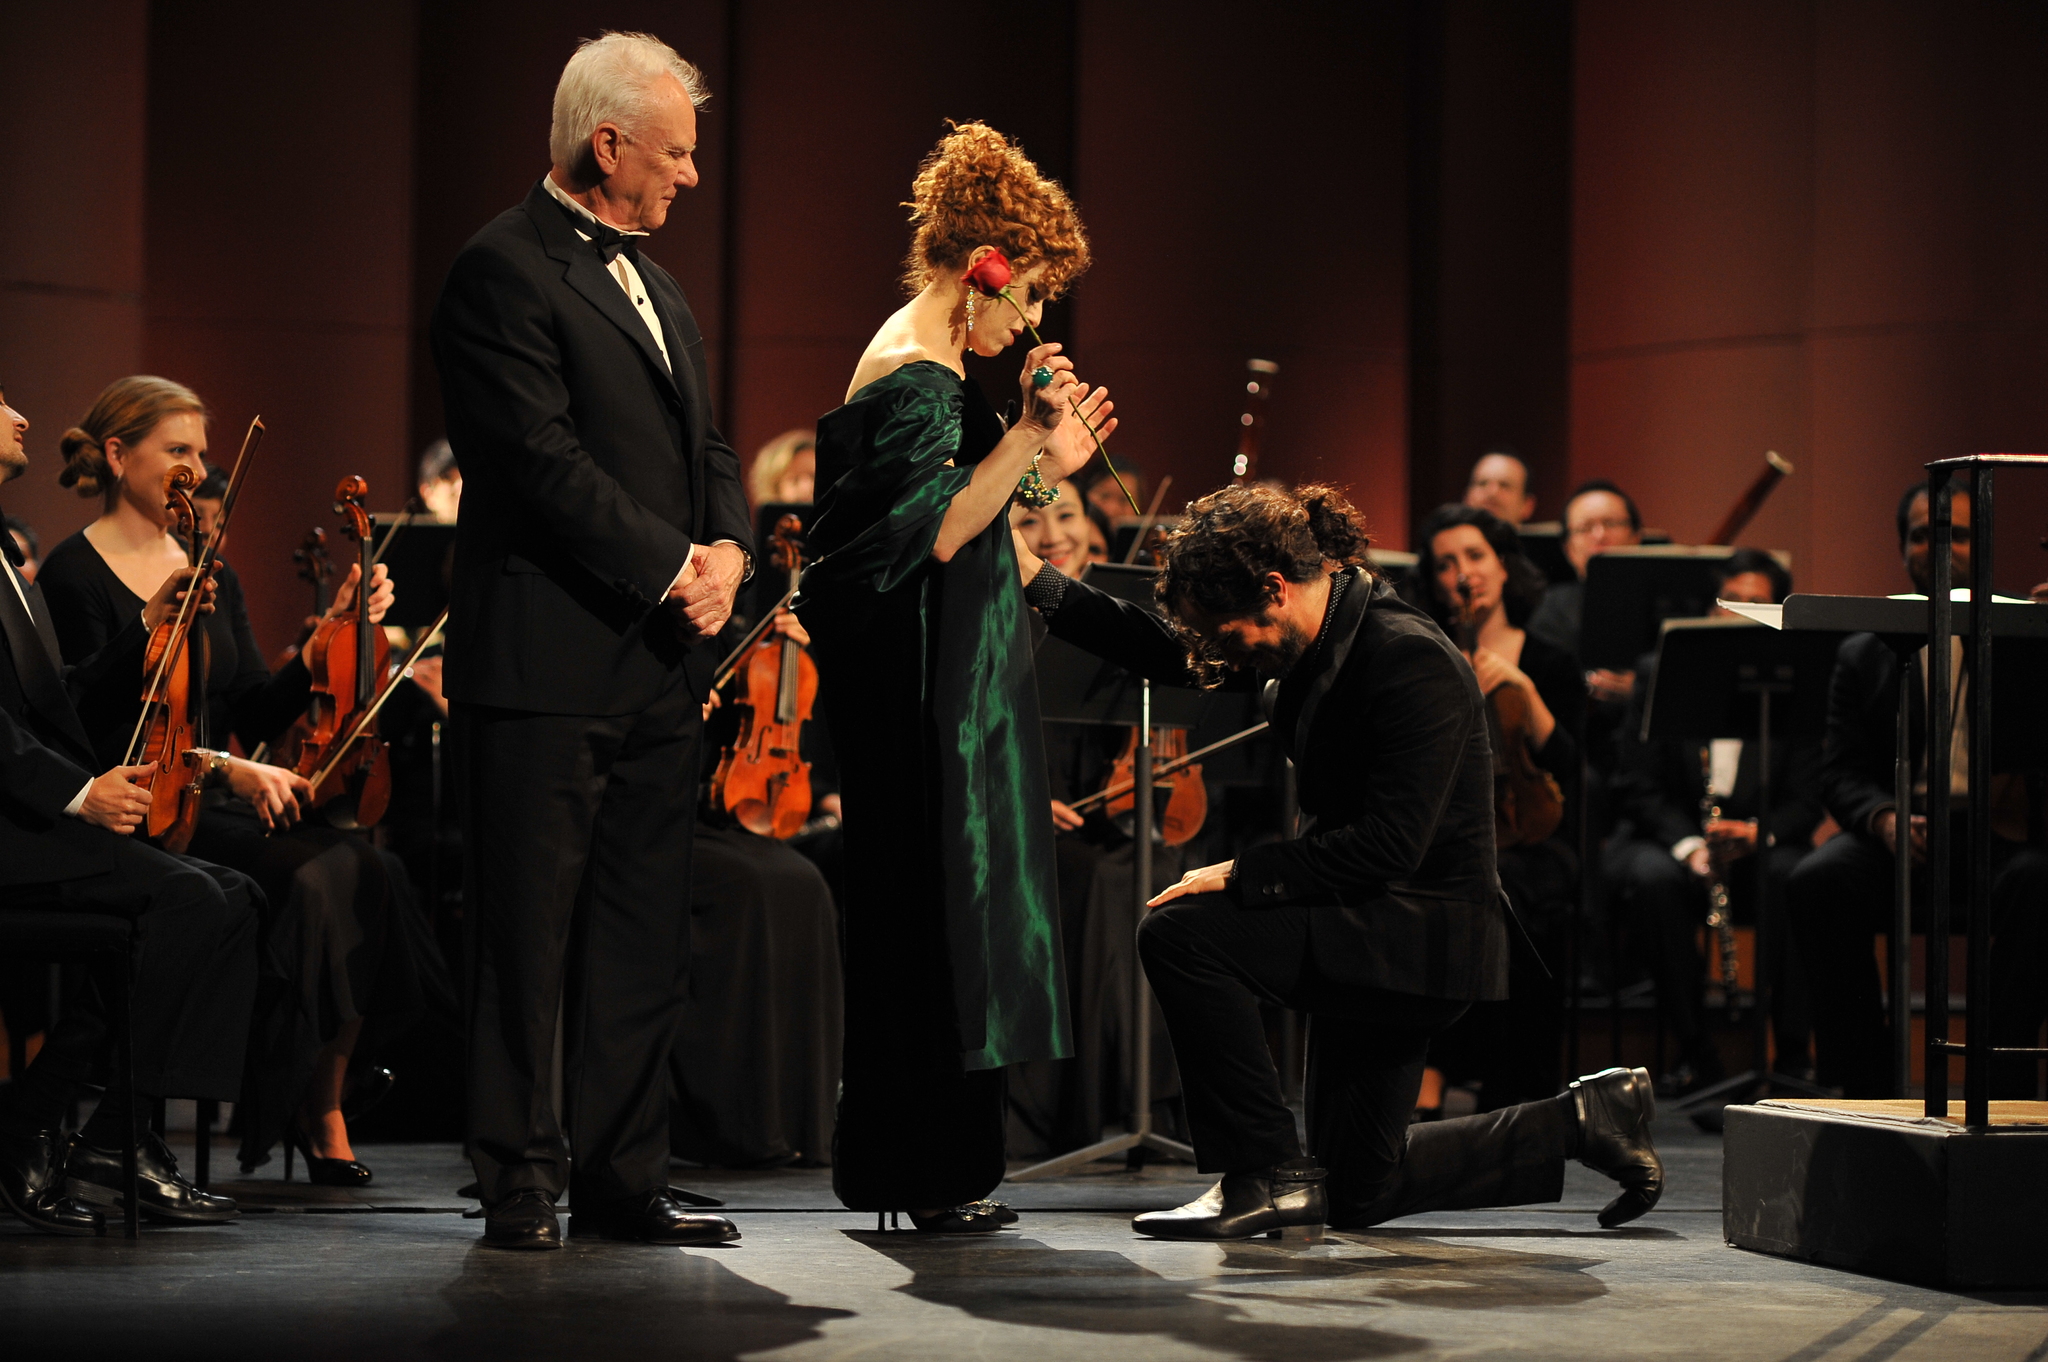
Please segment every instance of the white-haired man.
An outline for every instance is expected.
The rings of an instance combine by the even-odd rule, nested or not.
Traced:
[[[749,568],[747,511],[737,457],[711,422],[700,334],[677,283],[635,247],[662,224],[677,193],[695,185],[696,109],[706,98],[698,70],[649,35],[610,33],[578,47],[555,91],[550,171],[522,202],[481,229],[453,264],[431,326],[451,445],[465,476],[447,635],[445,680],[463,763],[470,954],[469,1136],[486,1216],[485,1243],[510,1248],[559,1248],[555,1202],[571,1192],[572,1232],[669,1244],[719,1243],[739,1236],[726,1218],[686,1211],[667,1187],[668,1061],[688,940],[689,864],[701,705],[715,659],[709,649]],[[558,1052],[564,1078],[558,1106],[551,1079]]]

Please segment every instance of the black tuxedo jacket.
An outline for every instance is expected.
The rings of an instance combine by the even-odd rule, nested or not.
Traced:
[[[1229,893],[1248,909],[1308,904],[1317,970],[1335,981],[1439,998],[1486,1000],[1506,997],[1508,939],[1493,837],[1493,764],[1483,700],[1470,667],[1434,623],[1386,586],[1358,575],[1327,623],[1318,651],[1282,682],[1273,718],[1277,734],[1297,764],[1300,807],[1315,821],[1304,836],[1253,847],[1237,859]],[[1052,633],[1156,681],[1192,685],[1183,649],[1160,617],[1077,582],[1069,585],[1049,624]],[[1241,673],[1230,684],[1249,687],[1256,679]]]
[[[441,379],[449,438],[465,478],[447,634],[447,693],[456,700],[507,708],[584,715],[625,714],[645,707],[682,667],[700,695],[715,660],[712,646],[686,647],[660,601],[696,542],[752,541],[737,457],[712,424],[701,334],[674,279],[643,255],[636,264],[663,325],[673,376],[644,324],[595,246],[580,239],[566,210],[537,185],[522,204],[498,216],[467,244],[450,271],[431,323],[431,342]]]
[[[94,843],[118,835],[65,815],[63,810],[100,768],[67,688],[67,675],[45,601],[32,583],[23,585],[34,613],[31,619],[0,568],[0,886],[65,881],[99,873],[104,869]],[[95,669],[111,678],[125,676],[132,687],[140,688],[145,637],[139,618],[127,625],[93,661]]]

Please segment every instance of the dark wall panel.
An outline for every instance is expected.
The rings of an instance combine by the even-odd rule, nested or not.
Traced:
[[[1802,587],[1875,593],[1903,587],[1891,517],[1898,494],[1928,459],[1985,449],[2048,450],[2048,256],[2048,163],[2038,153],[2048,129],[2048,10],[2008,4],[1725,3],[1708,9],[1583,2],[1578,11],[1572,382],[1573,475],[1614,477],[1637,493],[1648,517],[1684,540],[1704,536],[1756,470],[1762,448],[1777,448],[1800,467],[1744,538],[1793,550]],[[2015,590],[2045,574],[2035,541],[2048,518],[2048,494],[2016,478],[1999,583]]]
[[[1088,373],[1110,387],[1128,427],[1117,439],[1151,473],[1172,472],[1176,503],[1228,481],[1248,357],[1279,360],[1263,472],[1290,481],[1321,477],[1347,485],[1384,544],[1403,546],[1407,538],[1406,275],[1403,76],[1407,31],[1396,6],[1311,5],[1267,7],[1084,5],[1078,41],[1077,178],[1101,262],[1080,292],[1074,336]]]
[[[36,526],[46,547],[89,521],[100,508],[58,487],[59,439],[107,382],[139,368],[143,349],[144,158],[146,145],[147,7],[141,0],[82,6],[47,0],[19,0],[0,8],[0,50],[7,64],[0,86],[0,182],[12,187],[12,200],[0,219],[0,379],[11,403],[30,420],[28,473],[0,491],[0,506]],[[52,168],[62,162],[61,187]]]
[[[150,29],[146,366],[195,387],[213,410],[212,459],[231,461],[250,416],[262,413],[269,431],[231,532],[231,556],[246,582],[258,638],[267,650],[289,642],[305,610],[302,585],[291,578],[290,551],[311,525],[333,526],[332,492],[340,476],[362,473],[380,509],[401,503],[407,478],[415,12],[405,0],[378,0],[341,11],[293,9],[236,0],[202,6],[159,4]]]

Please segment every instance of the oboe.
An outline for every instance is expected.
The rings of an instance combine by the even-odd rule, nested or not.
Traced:
[[[1706,922],[1716,939],[1725,1004],[1732,1016],[1737,1012],[1738,954],[1728,892],[1722,873],[1720,858],[1709,835],[1707,842],[1708,862],[1711,870],[1708,877],[1709,911]],[[1713,787],[1711,747],[1702,744],[1700,750],[1703,790],[1701,805],[1702,830],[1705,834],[1722,815]]]

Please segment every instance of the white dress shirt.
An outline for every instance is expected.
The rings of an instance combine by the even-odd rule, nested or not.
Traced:
[[[673,368],[659,316],[653,308],[644,282],[628,254],[622,250],[607,266],[607,271],[620,285],[651,336],[669,372],[673,375]],[[549,173],[540,181],[546,192],[578,217],[594,223],[602,222],[593,212],[570,196]],[[690,571],[700,545],[693,542],[690,553],[667,589],[670,595],[681,585]],[[651,233],[603,225],[610,230],[632,237],[648,237]],[[593,234],[578,230],[578,235],[587,242],[594,239]],[[725,539],[713,543],[731,543],[745,551],[736,541]]]
[[[33,623],[35,615],[25,591],[25,587],[11,561],[4,554],[0,554],[0,565],[21,602],[24,612]],[[88,780],[62,811],[68,815],[77,816],[90,790],[92,781]]]

